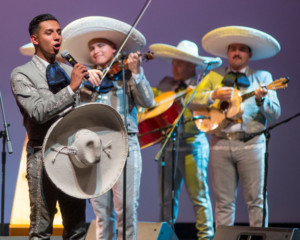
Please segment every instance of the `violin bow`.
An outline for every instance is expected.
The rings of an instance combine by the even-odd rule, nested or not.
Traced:
[[[131,28],[127,34],[121,45],[119,49],[110,63],[107,68],[105,68],[103,72],[103,76],[102,79],[104,79],[107,74],[115,61],[119,57],[120,53],[131,35],[136,26],[142,17],[146,10],[150,4],[152,0],[147,0],[147,1],[140,12]]]

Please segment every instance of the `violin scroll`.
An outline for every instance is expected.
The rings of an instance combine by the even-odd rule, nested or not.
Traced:
[[[153,60],[154,58],[154,53],[150,51],[148,51],[148,52],[144,54],[139,54],[143,57],[141,58],[146,60],[147,63],[149,60]]]

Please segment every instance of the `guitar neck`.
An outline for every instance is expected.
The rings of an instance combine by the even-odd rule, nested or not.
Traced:
[[[175,94],[175,98],[179,98],[185,95],[186,93],[187,95],[187,90],[185,90],[187,89],[183,90]]]
[[[251,97],[255,95],[255,91],[251,91],[253,92],[246,93],[241,96],[242,100],[242,101],[246,100]]]
[[[287,83],[288,83],[290,79],[288,77],[286,78],[281,78],[274,81],[266,86],[262,86],[265,88],[269,90],[274,90],[281,89],[287,87]],[[241,96],[242,100],[243,101],[255,95],[255,91],[251,91],[253,92],[246,93]]]
[[[179,98],[185,95],[186,93],[187,95],[188,90],[186,89],[184,90],[179,92],[175,94],[175,95],[168,98],[163,99],[163,100],[156,103],[153,107],[156,107],[169,101],[178,99]]]

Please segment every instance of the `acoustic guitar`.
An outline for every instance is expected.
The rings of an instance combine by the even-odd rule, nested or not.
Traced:
[[[150,108],[140,108],[138,115],[138,122],[139,134],[138,136],[141,149],[145,148],[161,141],[163,136],[162,135],[163,130],[167,131],[179,115],[182,109],[181,98],[190,91],[192,90],[192,88],[188,88],[177,93],[172,91],[165,92],[155,98],[155,105]]]
[[[203,108],[193,112],[193,116],[197,116],[201,115],[209,118],[205,119],[200,119],[194,121],[198,129],[204,132],[211,133],[217,130],[223,129],[230,123],[233,121],[239,121],[244,111],[243,101],[255,95],[255,90],[248,93],[241,95],[237,89],[234,89],[233,95],[231,101],[224,101],[216,100],[214,104],[209,107]],[[290,78],[280,78],[265,86],[266,89],[271,90],[283,89],[287,87],[287,83],[289,82]]]

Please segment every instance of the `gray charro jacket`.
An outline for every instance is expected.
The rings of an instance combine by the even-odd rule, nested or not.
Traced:
[[[29,140],[28,142],[28,146],[33,147],[41,146],[48,129],[58,118],[60,114],[70,107],[75,105],[77,96],[78,95],[72,96],[66,87],[54,95],[49,88],[46,77],[46,67],[36,55],[34,55],[31,60],[27,63],[14,69],[11,74],[11,85],[12,91],[16,99],[17,104],[23,117],[23,122],[27,132]],[[59,63],[69,76],[71,75],[72,69],[69,65]]]

